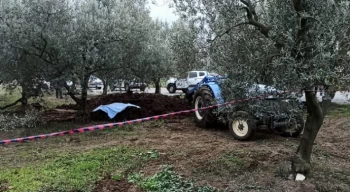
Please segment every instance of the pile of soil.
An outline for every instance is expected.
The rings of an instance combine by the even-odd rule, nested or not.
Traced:
[[[122,121],[129,120],[163,114],[185,110],[191,109],[191,106],[178,96],[169,96],[158,94],[152,94],[136,93],[132,94],[124,93],[118,94],[111,94],[109,95],[96,97],[88,100],[88,110],[91,111],[101,105],[105,105],[110,104],[117,102],[124,103],[128,103],[140,106],[140,108],[129,107],[122,112],[117,115],[113,120],[118,121]],[[91,120],[98,121],[103,121],[110,120],[108,116],[105,112],[101,111],[91,112]],[[79,106],[74,104],[68,105],[62,105],[57,107],[57,109],[75,110],[79,110]],[[189,114],[185,114],[184,116]]]

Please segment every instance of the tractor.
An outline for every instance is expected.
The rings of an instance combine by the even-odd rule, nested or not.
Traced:
[[[254,139],[257,129],[262,128],[268,129],[278,134],[283,136],[298,137],[304,129],[304,119],[302,102],[296,97],[291,97],[272,87],[261,84],[255,84],[247,88],[247,93],[259,93],[260,97],[247,101],[243,101],[233,105],[222,105],[211,108],[201,109],[202,108],[226,103],[225,99],[221,95],[222,89],[220,84],[228,78],[219,76],[211,76],[207,75],[194,87],[188,88],[185,98],[192,105],[193,109],[197,109],[194,115],[196,125],[203,128],[212,127],[220,123],[228,127],[233,137],[238,140],[245,141]]]

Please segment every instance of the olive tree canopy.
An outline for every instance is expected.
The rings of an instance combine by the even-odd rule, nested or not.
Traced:
[[[148,24],[150,20],[149,13],[146,7],[147,0],[132,0],[128,1],[118,0],[108,0],[104,1],[94,0],[64,0],[60,1],[52,0],[26,0],[20,1],[14,0],[10,0],[5,3],[1,3],[0,20],[0,31],[3,50],[7,51],[1,56],[9,58],[13,56],[12,50],[31,58],[32,65],[40,69],[45,69],[44,78],[49,81],[58,81],[67,88],[70,95],[81,107],[83,111],[87,113],[87,98],[88,82],[92,74],[115,71],[120,71],[133,65],[140,60],[138,57],[142,52],[146,39]],[[75,79],[80,82],[82,89],[80,98],[77,98],[65,82],[71,79]],[[10,64],[10,62],[3,64],[5,65]]]

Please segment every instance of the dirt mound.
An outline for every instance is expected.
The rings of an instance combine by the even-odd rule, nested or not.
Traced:
[[[110,178],[112,177],[106,177],[106,178],[98,182],[95,189],[94,188],[94,192],[144,192],[140,188],[132,184],[127,182],[128,181],[124,179],[120,181],[114,180]]]
[[[134,108],[128,108],[114,118],[114,120],[118,121],[122,121],[135,119],[164,114],[171,112],[175,112],[185,110],[187,110],[191,108],[185,101],[178,96],[169,96],[158,94],[133,94],[123,93],[121,94],[112,94],[93,98],[88,101],[89,111],[91,111],[97,107],[101,105],[105,105],[117,102],[124,103],[128,103],[136,105],[141,107],[140,109]],[[106,113],[99,111],[97,112],[91,112],[91,119],[98,121],[109,120],[109,119]],[[70,104],[71,105],[62,105],[57,107],[57,109],[75,110],[79,110],[79,106]]]

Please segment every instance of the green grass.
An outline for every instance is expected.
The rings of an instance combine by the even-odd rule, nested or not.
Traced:
[[[26,164],[23,164],[19,167],[12,167],[8,168],[2,167],[0,170],[0,185],[6,185],[6,188],[13,192],[20,192],[24,191],[28,192],[33,191],[82,191],[87,192],[93,190],[96,181],[100,180],[105,174],[121,173],[128,169],[137,167],[151,159],[158,157],[157,152],[146,153],[145,150],[125,147],[112,147],[108,148],[95,149],[81,153],[78,152],[62,153],[53,158],[51,157],[50,161],[34,162]]]
[[[350,106],[349,104],[345,104],[341,105],[342,104],[336,104],[332,103],[332,105],[330,107],[328,115],[332,117],[341,117],[350,116]]]
[[[19,99],[21,96],[20,90],[15,90],[10,92],[6,90],[2,87],[0,87],[0,106],[4,106],[12,103]]]
[[[63,99],[57,99],[55,96],[55,92],[51,92],[53,93],[46,93],[44,97],[34,98],[32,98],[27,101],[30,103],[39,103],[43,106],[49,108],[54,108],[58,105],[76,103],[68,96],[63,96]],[[11,91],[6,90],[2,87],[0,87],[0,107],[13,103],[16,101],[21,98],[21,91],[22,90],[18,89]],[[20,105],[18,102],[17,106],[12,107],[7,110],[11,110],[16,109],[16,107]]]
[[[214,192],[218,190],[209,186],[196,186],[193,181],[184,178],[176,173],[171,166],[165,166],[161,171],[152,176],[146,177],[141,173],[132,174],[128,176],[128,181],[137,185],[147,192],[161,192],[165,191],[180,192]]]

